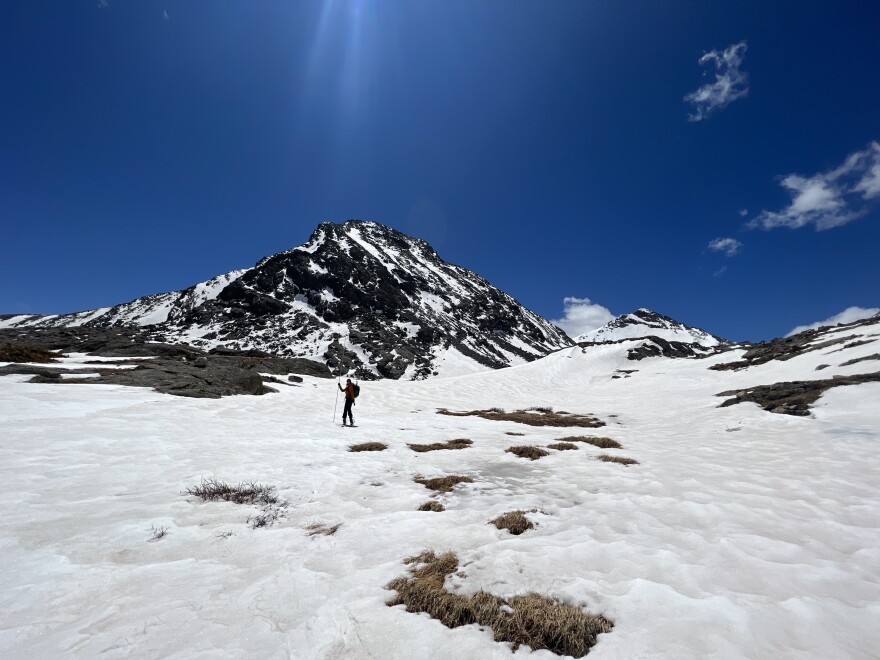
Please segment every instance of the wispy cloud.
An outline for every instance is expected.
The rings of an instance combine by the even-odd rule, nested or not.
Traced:
[[[780,183],[792,197],[790,204],[780,211],[763,211],[746,226],[750,228],[772,229],[778,227],[798,228],[813,224],[818,232],[844,225],[866,214],[870,209],[870,205],[880,198],[880,143],[874,141],[863,150],[849,155],[841,165],[827,172],[806,176],[791,174],[781,177]]]
[[[708,247],[711,251],[723,252],[728,257],[736,256],[742,246],[742,242],[733,238],[726,237],[724,238],[716,238],[709,242]]]
[[[790,331],[786,336],[787,337],[809,329],[813,329],[825,326],[832,326],[841,323],[848,323],[870,317],[880,313],[880,308],[864,308],[857,306],[852,306],[837,314],[827,319],[807,325],[798,326]]]
[[[563,302],[564,306],[564,318],[552,321],[570,336],[574,338],[588,331],[598,329],[616,317],[605,307],[591,302],[589,298],[566,297]]]
[[[713,273],[713,277],[718,277],[724,273],[728,269],[727,265],[725,265]]]
[[[163,16],[166,21],[170,19],[167,9],[163,10]]]
[[[744,40],[721,51],[712,50],[704,54],[698,61],[701,66],[714,65],[715,73],[715,80],[702,86],[685,96],[684,100],[693,106],[693,112],[687,116],[690,121],[696,122],[706,119],[716,110],[722,109],[737,99],[745,97],[749,91],[747,74],[739,69],[748,46]]]
[[[744,217],[748,216],[749,213],[748,209],[744,208],[742,209],[740,209],[739,213],[740,217]]]

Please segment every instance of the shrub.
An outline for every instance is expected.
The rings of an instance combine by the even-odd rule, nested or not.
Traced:
[[[623,446],[616,441],[608,437],[590,436],[569,436],[560,439],[559,442],[580,442],[589,444],[601,448],[620,448]]]
[[[471,440],[467,439],[455,439],[443,443],[439,442],[430,444],[407,444],[413,451],[420,452],[425,452],[448,449],[454,450],[466,448],[473,444]]]
[[[514,454],[523,458],[528,458],[531,460],[536,460],[544,456],[550,455],[548,454],[550,453],[538,447],[530,446],[513,446],[505,450],[506,452]]]
[[[490,524],[494,524],[499,529],[507,529],[513,535],[519,535],[528,529],[532,529],[535,525],[525,517],[524,512],[520,510],[516,510],[504,514],[490,521]]]
[[[205,479],[198,485],[186,489],[186,493],[200,498],[206,501],[224,500],[240,504],[262,504],[267,505],[279,503],[279,499],[275,494],[274,486],[268,486],[253,482],[241,482],[235,486],[217,480],[212,477]]]
[[[449,475],[448,476],[429,479],[418,477],[414,478],[415,482],[423,485],[429,489],[441,492],[451,492],[455,485],[459,483],[473,483],[472,477]]]
[[[638,464],[638,460],[628,458],[615,456],[604,454],[597,457],[600,460],[607,462],[613,462],[625,465]]]
[[[533,650],[545,649],[557,654],[583,658],[596,643],[598,635],[612,631],[613,623],[604,617],[587,613],[575,606],[550,600],[534,593],[505,599],[480,591],[470,597],[449,593],[444,586],[445,577],[458,569],[458,560],[454,554],[446,553],[439,556],[427,551],[420,555],[408,558],[404,563],[416,565],[408,576],[398,578],[389,583],[388,588],[397,592],[397,596],[389,602],[389,606],[404,605],[408,612],[425,612],[450,628],[472,624],[491,628],[495,642],[511,642],[514,652],[522,645],[528,645]]]
[[[377,451],[381,451],[387,449],[387,445],[383,443],[379,442],[368,442],[350,446],[348,450],[350,452]]]

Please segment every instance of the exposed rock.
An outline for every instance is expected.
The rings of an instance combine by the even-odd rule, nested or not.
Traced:
[[[810,416],[809,408],[828,388],[870,382],[880,382],[880,372],[847,376],[837,376],[825,380],[783,382],[770,385],[764,385],[746,389],[722,392],[717,395],[732,397],[721,403],[719,407],[725,407],[748,401],[754,402],[769,412],[801,416]]]

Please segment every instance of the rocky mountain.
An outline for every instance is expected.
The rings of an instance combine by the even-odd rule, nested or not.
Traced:
[[[678,342],[686,344],[698,344],[707,348],[732,344],[729,341],[698,328],[688,326],[673,319],[645,308],[641,308],[633,312],[619,316],[600,328],[584,333],[574,340],[579,343],[586,342],[598,343],[600,342],[653,337],[672,342]]]
[[[252,268],[230,272],[183,290],[143,297],[125,304],[67,315],[25,315],[0,317],[1,328],[87,326],[97,328],[139,326],[148,331],[152,340],[183,343],[202,349],[222,348],[264,351],[273,355],[319,359],[333,369],[367,379],[382,377],[419,379],[438,374],[467,373],[483,368],[499,368],[532,360],[573,343],[563,331],[529,310],[473,272],[443,261],[426,242],[374,222],[351,220],[341,224],[326,222],[318,226],[306,244],[262,259]]]

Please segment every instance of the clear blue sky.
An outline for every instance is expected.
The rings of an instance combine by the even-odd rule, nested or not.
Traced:
[[[565,297],[586,298],[619,314],[644,306],[733,339],[765,339],[853,306],[880,307],[880,197],[872,187],[880,178],[880,74],[880,4],[872,2],[662,1],[377,0],[290,1],[6,0],[0,8],[0,312],[69,312],[123,302],[148,293],[179,289],[305,241],[318,222],[369,218],[428,239],[445,259],[476,271],[538,313],[560,319]],[[707,102],[699,106],[684,97],[713,82]]]

